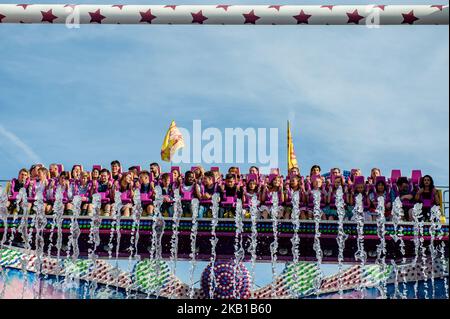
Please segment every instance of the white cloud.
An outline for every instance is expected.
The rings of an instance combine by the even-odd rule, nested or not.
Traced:
[[[3,137],[0,140],[0,145],[5,145],[8,147],[2,147],[4,150],[21,162],[25,164],[32,163],[40,163],[40,157],[34,152],[30,146],[29,146],[15,134],[5,128],[0,123],[0,137]]]

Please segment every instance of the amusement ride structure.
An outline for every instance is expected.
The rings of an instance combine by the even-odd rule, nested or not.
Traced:
[[[361,198],[357,197],[352,220],[344,220],[344,196],[342,190],[336,194],[338,221],[320,220],[320,197],[314,196],[314,220],[299,220],[300,202],[298,195],[292,198],[292,220],[277,220],[278,198],[273,198],[271,219],[257,220],[257,200],[251,200],[248,219],[243,217],[243,203],[238,199],[232,204],[236,212],[234,218],[219,218],[220,198],[216,193],[210,202],[212,217],[198,219],[199,199],[191,199],[193,217],[181,217],[182,195],[175,192],[173,217],[163,217],[160,210],[163,201],[160,186],[156,186],[154,203],[155,211],[151,217],[143,217],[142,198],[138,190],[134,193],[131,217],[121,217],[122,198],[119,192],[114,193],[111,216],[100,216],[100,208],[105,198],[95,193],[92,198],[94,216],[81,216],[81,199],[78,195],[70,198],[74,208],[72,215],[65,215],[62,190],[57,191],[52,215],[45,215],[42,192],[30,198],[26,188],[14,193],[8,184],[0,192],[0,276],[6,280],[9,272],[33,273],[37,277],[50,278],[63,289],[79,291],[74,296],[90,298],[110,297],[143,298],[305,298],[325,296],[335,293],[344,298],[349,291],[357,291],[358,298],[368,297],[364,292],[375,288],[377,298],[448,298],[448,223],[443,221],[447,207],[432,206],[429,223],[422,220],[422,204],[415,204],[412,210],[413,222],[403,222],[403,203],[397,198],[393,204],[392,221],[386,222],[384,203],[380,198],[376,221],[366,222],[363,216],[364,206]],[[0,23],[85,24],[187,24],[312,25],[449,25],[448,5],[250,5],[142,5],[0,4]],[[255,287],[254,265],[261,262],[272,263],[272,283],[262,287]],[[184,283],[175,275],[178,260],[190,262],[190,283]],[[337,264],[340,272],[330,277],[324,277],[320,266],[329,263]],[[135,262],[132,271],[126,272],[113,264],[118,258]],[[209,263],[201,275],[199,287],[195,285],[194,271],[201,260]],[[19,205],[13,214],[9,214],[6,202],[13,199]],[[279,274],[276,270],[277,263],[286,263],[285,269]],[[32,294],[41,297],[42,287],[37,287]],[[28,203],[34,201],[35,213],[31,214]],[[0,300],[3,295],[0,287]]]

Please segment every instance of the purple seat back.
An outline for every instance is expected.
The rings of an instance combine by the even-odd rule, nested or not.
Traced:
[[[400,169],[393,169],[391,172],[391,183],[394,184],[396,183],[398,179],[402,176],[401,171]]]
[[[231,205],[235,203],[235,198],[231,196],[224,196],[223,201],[222,199],[222,204],[227,205]]]
[[[276,174],[270,174],[269,177],[269,183],[272,183],[275,178],[279,176]]]
[[[183,192],[182,200],[187,201],[191,201],[193,198],[193,191],[189,192]]]
[[[171,170],[170,171],[171,173],[176,170],[177,171],[181,174],[181,171],[179,166],[171,166]]]
[[[411,181],[413,184],[414,185],[418,185],[420,181],[421,177],[422,179],[422,174],[421,170],[412,170],[411,177]]]
[[[335,179],[338,178],[342,178],[341,174],[340,176],[330,175],[331,177],[331,181],[332,185],[334,185]]]
[[[375,180],[375,184],[379,182],[380,181],[385,183],[386,185],[386,180],[385,176],[377,176]]]
[[[129,192],[127,190],[126,192],[122,192],[121,195],[121,197],[122,201],[126,201],[130,200]]]
[[[355,186],[357,184],[365,184],[365,180],[364,176],[355,176],[354,178],[354,182]]]

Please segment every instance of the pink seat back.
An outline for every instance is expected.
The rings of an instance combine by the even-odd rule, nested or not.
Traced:
[[[354,178],[354,182],[355,186],[357,184],[365,184],[365,180],[364,176],[355,176]]]
[[[276,174],[270,174],[269,177],[269,183],[272,183],[275,178],[279,176]]]
[[[223,199],[222,204],[234,204],[235,202],[235,198],[231,196],[225,196]]]
[[[383,181],[386,185],[386,178],[383,176],[377,176],[375,180],[375,184],[381,181],[382,183]]]
[[[193,192],[183,192],[182,200],[189,201],[193,199]]]
[[[172,166],[170,172],[176,171],[180,172],[181,175],[181,171],[179,166]]]
[[[391,172],[391,183],[395,184],[397,180],[402,176],[401,171],[400,169],[393,169]]]
[[[412,181],[413,185],[415,185],[419,184],[421,177],[422,179],[422,174],[421,170],[412,170],[411,179],[411,183]]]

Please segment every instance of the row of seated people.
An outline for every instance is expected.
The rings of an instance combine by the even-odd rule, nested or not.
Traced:
[[[440,196],[430,175],[419,176],[417,181],[411,178],[391,176],[387,181],[379,169],[372,169],[370,178],[366,180],[361,174],[360,170],[352,170],[350,176],[345,177],[338,168],[333,168],[326,177],[321,175],[320,167],[316,164],[311,168],[310,175],[302,177],[298,168],[291,169],[286,177],[281,176],[275,169],[268,175],[261,174],[256,166],[251,167],[248,174],[240,174],[238,167],[233,167],[223,176],[217,167],[206,172],[200,165],[181,175],[179,167],[172,167],[171,173],[162,173],[158,163],[151,163],[149,172],[137,166],[130,167],[127,172],[123,172],[119,161],[112,161],[110,170],[95,165],[91,172],[84,171],[82,165],[74,165],[70,172],[64,171],[62,165],[51,164],[49,170],[40,164],[32,166],[30,170],[22,169],[16,178],[11,181],[7,206],[13,211],[18,208],[17,197],[21,188],[26,188],[28,199],[28,208],[33,212],[33,204],[39,191],[43,192],[45,211],[48,215],[52,213],[57,189],[61,190],[66,213],[70,215],[73,211],[72,198],[77,195],[82,199],[82,215],[92,215],[93,211],[92,199],[94,194],[99,193],[101,200],[101,211],[103,216],[110,216],[116,191],[121,193],[121,212],[123,216],[130,216],[132,212],[134,193],[139,189],[144,216],[150,216],[154,213],[155,187],[161,186],[163,201],[160,210],[165,217],[173,216],[175,190],[179,189],[184,217],[192,217],[192,199],[199,199],[199,218],[211,218],[212,196],[217,192],[220,196],[220,208],[219,217],[231,218],[235,215],[237,198],[242,200],[244,218],[250,218],[250,204],[253,197],[258,201],[258,218],[269,219],[273,213],[273,200],[276,194],[279,204],[276,214],[279,219],[291,219],[293,208],[292,198],[295,192],[299,193],[300,219],[312,219],[314,204],[313,191],[319,191],[322,219],[334,220],[338,218],[336,206],[336,192],[339,187],[343,188],[346,220],[351,220],[357,194],[362,195],[366,221],[376,220],[377,215],[378,197],[384,197],[386,219],[391,220],[392,203],[398,196],[402,201],[405,221],[412,221],[412,208],[415,203],[423,203],[423,217],[428,221],[431,207],[440,204]]]

